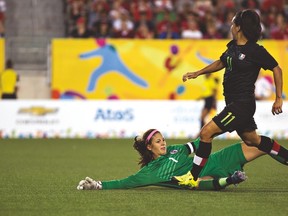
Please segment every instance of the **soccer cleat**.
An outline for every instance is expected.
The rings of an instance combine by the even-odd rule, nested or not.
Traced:
[[[96,181],[89,177],[86,177],[85,180],[81,180],[78,185],[77,188],[79,190],[101,190],[102,188],[102,182],[100,181]]]
[[[194,178],[190,171],[188,173],[181,176],[175,176],[174,175],[173,180],[176,180],[180,186],[185,186],[191,189],[193,189],[197,188],[199,184],[199,180],[194,180]]]
[[[246,172],[239,171],[235,171],[231,177],[230,176],[232,184],[236,185],[244,181],[248,178],[245,173]]]

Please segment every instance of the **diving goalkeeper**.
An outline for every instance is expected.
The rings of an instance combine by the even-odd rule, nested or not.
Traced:
[[[133,146],[138,152],[140,156],[139,166],[141,164],[141,169],[135,174],[125,178],[121,179],[105,181],[96,181],[89,177],[87,177],[79,182],[77,189],[79,190],[122,189],[126,189],[147,186],[162,186],[188,189],[192,189],[186,186],[178,185],[178,181],[174,180],[173,176],[180,176],[188,172],[192,167],[193,158],[189,155],[196,152],[199,146],[199,139],[185,144],[178,144],[167,146],[166,142],[160,131],[154,129],[150,129],[141,136],[135,137]],[[243,143],[238,143],[224,148],[210,155],[207,162],[200,174],[200,179],[198,187],[193,189],[203,190],[219,190],[231,185],[235,185],[245,181],[246,177],[245,172],[243,172],[243,166],[247,163],[261,156],[267,154],[255,147],[250,147]],[[274,158],[277,160],[287,165],[281,158]]]

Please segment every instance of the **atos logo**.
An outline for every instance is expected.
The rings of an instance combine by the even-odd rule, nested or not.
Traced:
[[[132,109],[120,110],[102,109],[98,109],[96,113],[95,121],[99,120],[114,121],[129,121],[133,120],[134,116],[133,115],[133,111]]]

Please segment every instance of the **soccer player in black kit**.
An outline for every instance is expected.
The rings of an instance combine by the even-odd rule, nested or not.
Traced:
[[[271,138],[259,135],[256,132],[257,126],[253,118],[256,108],[256,104],[254,92],[255,87],[255,83],[261,68],[271,70],[273,73],[276,90],[276,98],[272,108],[273,115],[282,113],[282,106],[283,102],[282,97],[282,71],[277,62],[264,47],[256,44],[261,35],[260,16],[253,10],[248,9],[237,13],[232,20],[231,31],[234,39],[228,43],[226,51],[221,55],[220,59],[200,70],[195,72],[189,72],[183,75],[183,81],[196,78],[200,75],[217,72],[225,68],[223,83],[226,107],[208,123],[201,128],[200,135],[200,144],[193,161],[193,167],[187,174],[173,177],[178,180],[178,184],[188,186],[192,188],[197,186],[199,182],[198,177],[211,152],[213,138],[221,133],[236,131],[241,138],[247,145],[254,146],[270,155],[279,161],[284,160],[286,164],[288,160],[288,151]]]

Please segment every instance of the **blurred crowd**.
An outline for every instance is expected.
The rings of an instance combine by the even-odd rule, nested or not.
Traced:
[[[5,29],[4,25],[5,19],[6,6],[6,2],[4,0],[0,0],[0,37],[4,37],[5,35]]]
[[[288,39],[288,7],[288,0],[65,0],[66,28],[66,33],[67,37],[80,38],[87,38],[91,37],[98,38],[135,38],[144,39],[148,38],[169,39],[222,39],[231,38],[230,31],[231,20],[237,11],[248,8],[254,9],[260,14],[262,23],[262,38],[267,39]]]

